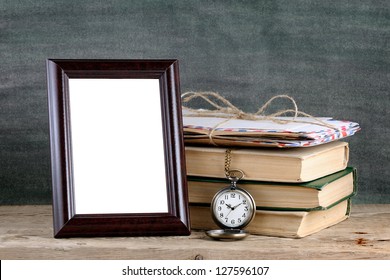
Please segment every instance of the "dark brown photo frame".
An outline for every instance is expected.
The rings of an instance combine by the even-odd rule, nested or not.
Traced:
[[[81,237],[126,236],[147,236],[190,235],[190,228],[185,163],[184,155],[178,61],[174,60],[89,60],[67,59],[47,59],[47,70],[48,97],[53,195],[54,238]],[[72,120],[75,126],[78,119],[73,120],[71,114],[72,108],[76,102],[70,102],[72,93],[70,82],[84,80],[93,82],[100,80],[113,82],[126,79],[131,81],[149,79],[158,81],[158,85],[161,110],[158,114],[162,124],[156,121],[155,131],[162,131],[163,172],[166,180],[162,182],[154,180],[154,170],[150,170],[150,176],[144,177],[142,186],[134,186],[130,200],[135,199],[142,201],[143,205],[148,205],[148,196],[137,197],[137,189],[158,185],[167,194],[165,199],[167,211],[124,212],[94,213],[78,213],[75,207],[75,192],[83,187],[80,180],[75,182],[74,171],[77,157],[74,153],[75,144],[72,138]],[[139,150],[144,150],[146,158],[153,162],[153,154],[148,154],[148,147],[137,147],[132,148]],[[97,155],[106,149],[111,149],[114,143],[109,143],[98,148]],[[88,112],[94,105],[93,97],[85,108],[85,116],[88,116]],[[133,164],[129,169],[129,177],[139,175]],[[129,108],[136,106],[148,108],[148,104],[136,104],[129,104]],[[129,92],[133,100],[137,100],[137,94]],[[136,137],[154,137],[152,132],[150,135],[136,135]],[[145,116],[140,116],[137,121],[147,116],[149,110],[145,109]],[[115,170],[115,162],[109,162],[110,166]],[[87,194],[93,201],[94,193]],[[111,96],[112,92],[107,92],[107,97]],[[106,192],[111,188],[108,183]],[[124,120],[130,124],[132,120]],[[105,159],[97,157],[97,161]],[[118,168],[123,168],[122,162]]]

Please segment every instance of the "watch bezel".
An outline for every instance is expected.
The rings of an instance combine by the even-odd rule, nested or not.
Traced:
[[[239,187],[231,188],[233,187],[229,186],[224,188],[223,188],[216,193],[213,198],[211,203],[211,207],[210,208],[212,217],[214,221],[220,228],[225,229],[243,229],[247,227],[253,220],[255,216],[256,212],[256,207],[255,202],[251,194],[247,191]],[[235,191],[240,192],[247,196],[249,199],[248,203],[250,203],[252,207],[251,213],[251,217],[248,218],[244,223],[237,226],[228,226],[219,221],[219,220],[216,214],[215,210],[217,206],[216,204],[217,198],[223,193],[228,191]]]

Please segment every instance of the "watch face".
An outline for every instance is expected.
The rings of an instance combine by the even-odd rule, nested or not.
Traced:
[[[214,220],[220,227],[225,228],[243,228],[249,224],[254,217],[255,213],[255,205],[254,201],[252,197],[249,193],[244,190],[239,188],[233,189],[229,187],[220,191],[214,196],[211,207],[212,207],[212,215]]]

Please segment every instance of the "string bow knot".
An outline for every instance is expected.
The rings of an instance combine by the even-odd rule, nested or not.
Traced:
[[[297,102],[291,97],[287,95],[276,95],[271,98],[258,109],[256,113],[250,113],[244,112],[218,93],[209,91],[205,92],[198,92],[190,91],[182,94],[182,104],[187,103],[194,99],[198,98],[202,99],[215,108],[211,110],[205,109],[194,109],[189,107],[183,106],[184,109],[191,113],[186,113],[185,116],[190,117],[206,117],[227,118],[214,126],[209,132],[208,136],[212,144],[216,145],[213,139],[213,134],[218,127],[232,119],[253,120],[269,120],[279,124],[285,124],[293,122],[314,124],[327,127],[333,129],[338,130],[337,128],[327,123],[322,120],[304,112],[298,110]],[[282,110],[271,114],[265,115],[265,111],[275,99],[287,99],[292,102],[293,108]],[[280,117],[289,113],[294,113],[291,119],[281,119]],[[313,119],[311,120],[297,120],[297,116],[301,116]],[[222,106],[215,102],[212,98],[223,104]]]

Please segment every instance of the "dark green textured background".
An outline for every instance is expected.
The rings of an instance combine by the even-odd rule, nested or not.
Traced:
[[[252,112],[272,96],[278,94],[288,94],[295,98],[301,110],[317,116],[328,116],[356,121],[361,124],[362,131],[350,138],[350,165],[357,167],[359,175],[359,190],[355,203],[390,203],[389,126],[390,91],[389,74],[390,5],[388,1],[214,1],[37,1],[0,0],[0,204],[42,204],[51,202],[51,192],[45,59],[50,58],[179,58],[182,90],[210,90],[219,92],[243,109]]]

